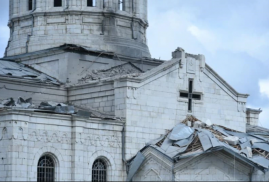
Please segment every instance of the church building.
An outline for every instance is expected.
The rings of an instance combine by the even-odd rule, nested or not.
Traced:
[[[248,94],[239,93],[217,74],[206,62],[206,56],[192,54],[179,47],[172,51],[171,60],[162,60],[152,58],[147,45],[147,29],[149,25],[147,17],[147,0],[9,0],[9,20],[10,36],[4,55],[0,60],[0,181],[93,181],[97,182],[114,181],[269,181],[269,130],[258,126],[259,122],[259,115],[262,111],[246,107]]]

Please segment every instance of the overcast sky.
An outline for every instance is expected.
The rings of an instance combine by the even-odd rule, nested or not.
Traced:
[[[172,0],[149,0],[148,6],[149,8],[149,16],[148,43],[153,58],[171,59],[171,52],[178,47],[182,47],[186,52],[196,54],[204,54],[206,58],[206,62],[233,87],[240,93],[246,93],[250,94],[248,101],[248,107],[261,108],[263,111],[260,118],[260,125],[269,128],[269,13],[268,9],[269,5],[269,0]],[[0,5],[0,55],[3,55],[9,35],[9,30],[6,25],[8,21],[8,0],[1,0]]]

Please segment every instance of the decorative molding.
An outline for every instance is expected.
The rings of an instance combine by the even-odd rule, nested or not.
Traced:
[[[5,127],[2,129],[0,129],[0,141],[3,140],[27,140],[28,137],[26,133],[28,132],[24,132],[23,128],[21,127]]]
[[[92,135],[87,135],[83,133],[78,133],[75,142],[78,143],[85,145],[95,146],[99,146],[116,148],[121,147],[121,145],[120,138],[116,136],[108,136],[96,135],[90,134]],[[71,135],[66,132],[62,132],[58,131],[57,133],[55,132],[50,132],[43,130],[35,130],[30,133],[28,137],[30,139],[28,140],[37,141],[48,143],[52,142],[55,143],[62,143],[71,144]]]
[[[83,82],[98,80],[106,78],[119,77],[126,75],[135,74],[139,74],[143,73],[143,71],[130,62],[129,63],[125,63],[108,69],[97,70],[93,70],[84,77],[78,81],[80,82],[78,83],[85,83]]]
[[[196,59],[191,57],[187,57],[187,73],[190,73],[195,74],[196,70]]]

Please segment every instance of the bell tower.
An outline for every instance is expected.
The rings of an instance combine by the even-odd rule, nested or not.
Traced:
[[[10,0],[10,16],[8,25],[10,28],[10,38],[6,49],[5,56],[10,56],[33,52],[51,48],[66,44],[74,44],[89,47],[96,50],[111,52],[120,55],[132,57],[150,57],[147,41],[146,32],[148,26],[147,15],[147,0]]]

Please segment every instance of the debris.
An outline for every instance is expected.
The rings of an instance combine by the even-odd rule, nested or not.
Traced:
[[[196,121],[195,123],[194,121],[193,127],[196,128],[202,128],[206,127],[206,124],[200,121]]]
[[[207,122],[207,125],[199,120],[193,116],[188,116],[187,118],[177,125],[170,131],[164,136],[152,141],[153,142],[148,143],[147,147],[153,147],[170,157],[178,159],[189,155],[199,155],[205,152],[220,150],[224,150],[238,155],[244,156],[245,160],[249,160],[249,162],[254,163],[257,167],[266,165],[269,158],[269,143],[267,137],[269,137],[269,132],[266,133],[261,131],[261,128],[259,128],[259,133],[262,133],[262,136],[252,133],[251,134],[238,132],[222,126],[218,126],[214,125],[208,126],[209,122]],[[194,127],[189,127],[191,122]],[[261,162],[261,156],[265,161]],[[266,170],[269,169],[269,164],[266,168]]]
[[[240,151],[241,156],[243,153],[244,156],[248,158],[252,158],[252,149],[249,147],[247,147],[243,149]]]
[[[15,106],[15,102],[13,98],[8,98],[10,99],[3,100],[1,104],[5,106],[11,107]]]
[[[15,103],[15,100],[12,98],[11,98],[3,100],[1,104],[0,103],[0,107],[17,107],[26,109],[29,108],[34,107],[34,105],[32,103],[32,98],[29,98],[25,100],[21,97],[19,97]]]
[[[29,108],[31,105],[32,107],[32,98],[27,99],[25,100],[21,97],[19,97],[16,103],[16,107]]]
[[[237,145],[239,142],[239,138],[236,136],[227,136],[229,137],[225,137],[224,140],[230,144],[233,145]]]
[[[179,123],[172,131],[172,132],[169,138],[170,140],[174,140],[175,141],[185,139],[187,138],[194,132],[193,129],[185,125],[186,124]]]
[[[75,109],[74,106],[69,106],[65,104],[61,103],[51,102],[53,101],[49,101],[47,102],[41,102],[40,107],[39,105],[39,109],[47,110],[50,111],[61,114],[73,114],[75,113]]]

